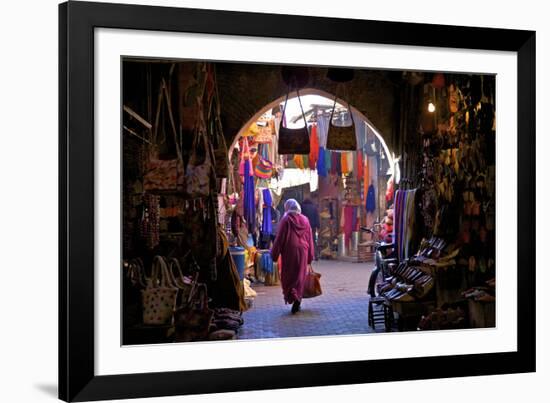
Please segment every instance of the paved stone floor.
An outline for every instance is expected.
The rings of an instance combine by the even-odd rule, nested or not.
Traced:
[[[302,300],[302,310],[295,315],[290,314],[290,305],[285,305],[283,300],[281,286],[265,286],[261,284],[252,284],[258,294],[252,308],[243,314],[244,324],[239,332],[238,339],[274,338],[325,335],[362,334],[374,332],[367,323],[368,303],[367,285],[373,263],[352,263],[337,261],[321,260],[313,263],[314,270],[322,274],[321,281],[323,293],[320,297]]]

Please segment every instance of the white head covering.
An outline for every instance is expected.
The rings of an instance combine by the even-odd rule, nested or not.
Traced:
[[[294,199],[289,199],[284,203],[285,213],[301,214],[301,207],[299,203]]]

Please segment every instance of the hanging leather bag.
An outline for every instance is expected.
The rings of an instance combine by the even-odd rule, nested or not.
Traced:
[[[229,169],[228,150],[223,133],[215,134],[214,141],[214,151],[213,149],[214,157],[214,168],[217,178],[227,178],[229,174]]]
[[[357,147],[357,142],[353,114],[348,102],[348,111],[349,111],[352,123],[350,126],[335,126],[333,123],[333,117],[337,98],[335,95],[334,103],[329,121],[329,125],[327,137],[327,150],[348,151],[356,151]]]
[[[205,197],[210,195],[210,185],[211,175],[214,174],[212,162],[212,151],[211,144],[208,139],[204,129],[204,119],[199,117],[199,123],[197,127],[193,141],[191,153],[186,169],[185,180],[185,187],[186,193],[189,198],[198,198]],[[202,160],[197,148],[201,142],[204,153]],[[202,111],[199,113],[202,115]]]
[[[308,272],[306,276],[304,287],[303,298],[313,298],[318,296],[322,294],[322,291],[320,282],[321,274],[313,271],[312,265],[308,265]]]
[[[184,170],[180,140],[178,137],[172,112],[170,97],[164,78],[162,79],[160,87],[155,121],[154,134],[154,143],[150,150],[145,174],[143,180],[143,186],[145,191],[153,193],[157,191],[175,191],[183,189],[184,179]],[[170,125],[177,154],[177,158],[166,160],[159,159],[157,145],[161,110],[165,102],[169,118]]]
[[[304,127],[297,129],[291,129],[283,126],[290,89],[290,86],[286,96],[282,114],[278,137],[278,154],[310,154],[310,145],[309,134],[305,116],[301,102],[298,88],[297,91],[297,95],[301,110],[304,123]]]
[[[199,284],[195,283],[188,304],[176,310],[174,314],[175,338],[175,342],[202,340],[207,338],[214,314],[214,311],[208,307],[208,303],[207,286],[202,283]]]

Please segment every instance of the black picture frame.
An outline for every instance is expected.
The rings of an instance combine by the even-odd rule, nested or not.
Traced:
[[[68,401],[83,401],[330,385],[529,372],[535,370],[535,32],[517,30],[328,18],[103,3],[69,2],[59,6],[59,398]],[[517,352],[497,353],[291,365],[96,376],[94,368],[94,29],[99,27],[110,28],[300,39],[508,51],[517,52],[518,80],[517,84],[518,196],[517,272],[518,285],[517,294]]]

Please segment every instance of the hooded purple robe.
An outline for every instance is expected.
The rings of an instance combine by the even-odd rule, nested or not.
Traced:
[[[314,248],[311,228],[308,219],[304,215],[297,213],[287,213],[279,224],[278,231],[271,252],[274,262],[281,256],[282,263],[280,268],[281,282],[285,303],[291,303],[302,300],[305,280],[308,270],[308,266],[312,261],[314,257]]]

